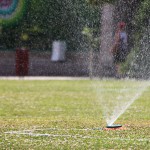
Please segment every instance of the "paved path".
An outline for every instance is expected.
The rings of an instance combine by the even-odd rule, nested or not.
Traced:
[[[10,77],[2,76],[1,75],[0,80],[89,80],[89,77],[60,77],[62,76],[58,77],[52,76],[53,77],[42,76],[38,76],[34,77],[36,76],[30,76],[20,77],[8,76]]]

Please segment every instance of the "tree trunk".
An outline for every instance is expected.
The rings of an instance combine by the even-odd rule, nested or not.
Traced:
[[[113,19],[114,9],[114,5],[110,4],[104,4],[102,8],[101,26],[101,38],[100,55],[100,67],[101,65],[100,70],[100,76],[112,76],[114,73],[113,60],[112,53],[110,51],[113,41],[113,32],[114,28],[113,21],[114,23]]]

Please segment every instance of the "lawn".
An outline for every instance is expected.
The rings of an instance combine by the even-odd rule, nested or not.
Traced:
[[[147,87],[146,89],[137,99],[119,118],[116,122],[122,124],[125,128],[125,130],[121,130],[109,131],[105,130],[106,122],[102,114],[102,106],[97,101],[101,94],[97,94],[96,87],[98,85],[111,85],[111,89],[120,88],[120,85],[125,84],[129,86],[134,85],[139,85],[139,81],[109,80],[102,80],[97,82],[88,80],[60,80],[62,81],[54,80],[46,80],[42,81],[36,80],[0,80],[0,149],[21,150],[27,150],[31,149],[40,150],[46,150],[75,149],[79,150],[90,149],[140,149],[150,150],[150,87]],[[109,92],[105,95],[110,98],[114,96],[114,92]],[[140,81],[141,85],[148,83],[145,81]]]

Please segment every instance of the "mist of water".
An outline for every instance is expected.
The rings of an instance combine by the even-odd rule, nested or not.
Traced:
[[[103,115],[106,121],[107,125],[111,125],[131,106],[134,102],[136,100],[140,97],[147,88],[149,85],[148,81],[147,83],[143,81],[125,80],[120,81],[108,80],[93,80],[93,84],[96,91],[97,97],[97,102],[100,106],[102,109]]]
[[[138,90],[136,94],[135,95],[135,96],[129,98],[129,101],[127,101],[123,104],[125,105],[123,105],[118,108],[117,109],[118,105],[114,110],[113,113],[109,119],[109,117],[107,118],[106,119],[108,125],[112,125],[122,114],[126,111],[133,102],[141,96],[143,92],[146,88],[148,86],[144,87],[140,90]],[[123,99],[122,100],[123,102]]]

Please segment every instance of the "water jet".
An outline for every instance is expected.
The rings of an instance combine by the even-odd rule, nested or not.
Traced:
[[[119,81],[113,80],[110,82],[107,81],[109,80],[93,80],[93,84],[96,91],[97,98],[96,99],[97,104],[99,104],[101,108],[103,117],[106,122],[106,130],[117,129],[121,129],[122,125],[118,124],[115,124],[115,122],[121,115],[125,113],[128,108],[133,104],[135,100],[139,99],[140,97],[147,88],[148,86],[149,88],[149,82],[133,80],[129,80],[125,79],[127,80],[121,80]],[[113,100],[112,98],[113,96]]]

